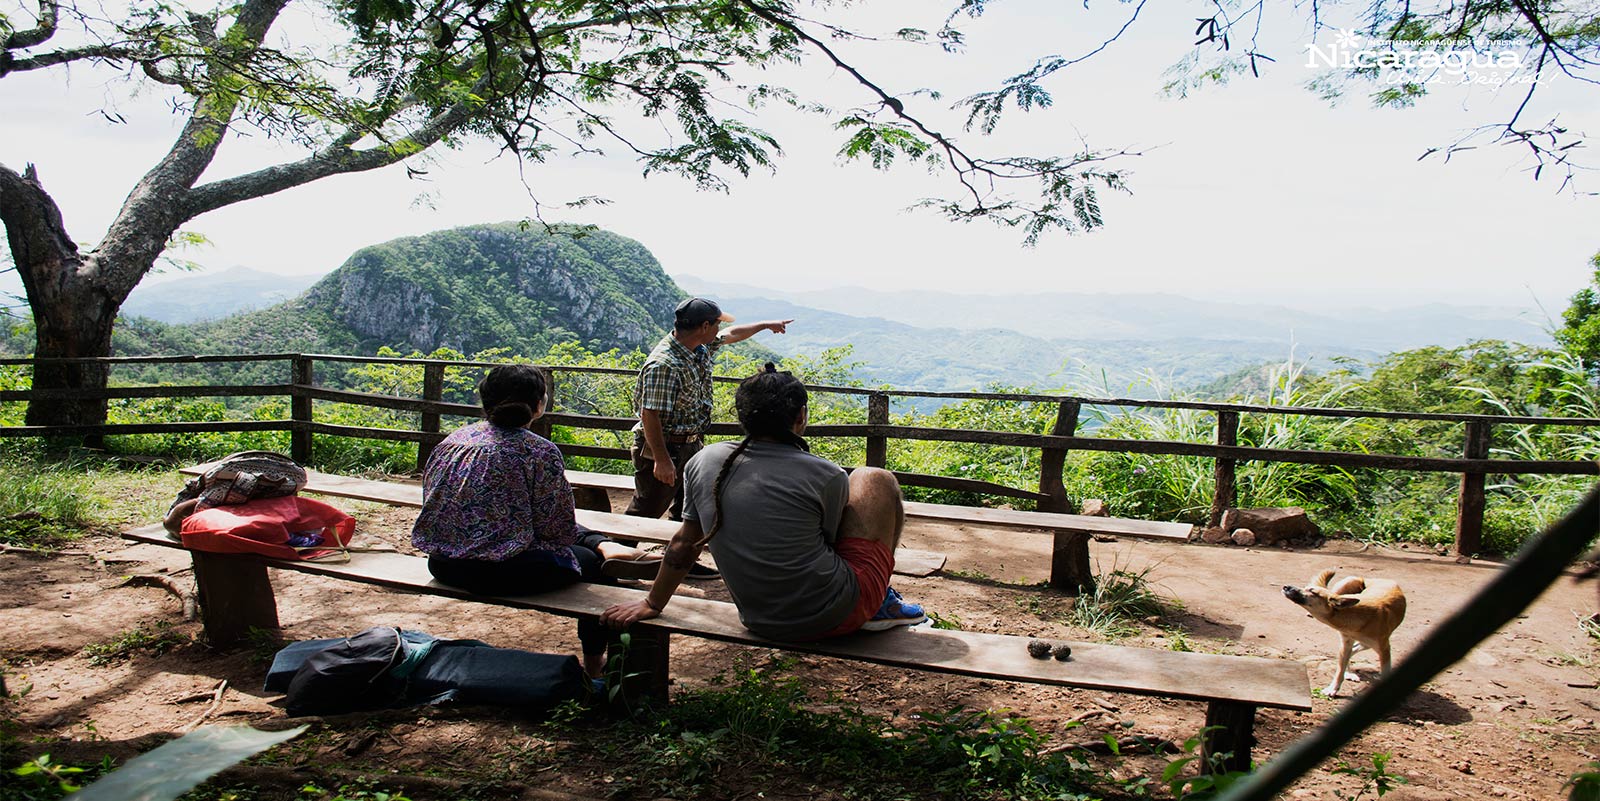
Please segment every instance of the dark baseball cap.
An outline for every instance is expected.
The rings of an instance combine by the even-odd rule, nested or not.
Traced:
[[[710,321],[733,322],[735,318],[729,314],[723,313],[716,303],[708,299],[697,297],[692,297],[680,303],[675,310],[675,324],[680,327],[689,327],[701,325]]]

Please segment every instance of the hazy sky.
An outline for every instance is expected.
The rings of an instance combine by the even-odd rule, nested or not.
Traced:
[[[1305,89],[1307,32],[1291,19],[1269,20],[1262,39],[1277,60],[1260,80],[1244,77],[1181,100],[1160,97],[1164,70],[1188,52],[1202,4],[1152,4],[1120,42],[1050,80],[1057,103],[1043,112],[1009,115],[996,142],[961,136],[976,151],[1072,152],[1079,144],[1144,151],[1120,163],[1131,172],[1132,195],[1102,197],[1108,226],[1092,236],[1052,236],[1029,250],[1015,233],[983,223],[955,224],[905,208],[923,196],[952,192],[953,182],[907,166],[885,174],[837,160],[839,136],[820,118],[775,112],[755,122],[777,134],[786,149],[777,174],[736,181],[731,195],[701,192],[671,176],[640,179],[638,166],[622,156],[565,158],[527,168],[524,177],[546,204],[597,194],[613,204],[580,210],[546,209],[548,219],[589,222],[637,239],[653,251],[669,273],[783,289],[851,285],[990,293],[1043,291],[1164,292],[1304,304],[1361,300],[1392,305],[1433,300],[1525,305],[1536,296],[1555,314],[1589,277],[1586,259],[1600,247],[1597,198],[1557,192],[1558,179],[1531,180],[1516,150],[1483,148],[1445,162],[1417,157],[1471,126],[1501,120],[1521,93],[1444,88],[1413,110],[1371,110],[1359,93],[1333,108]],[[452,226],[524,218],[532,208],[516,164],[479,145],[436,154],[424,180],[408,179],[403,168],[331,179],[205,215],[185,227],[208,236],[214,245],[183,254],[213,270],[239,265],[281,273],[326,273],[361,246]],[[176,124],[157,91],[129,98],[125,86],[79,67],[63,92],[63,73],[12,74],[0,82],[0,162],[16,170],[33,161],[80,242],[98,238],[127,191],[170,143]],[[966,28],[971,46],[962,57],[899,42],[838,45],[891,91],[938,86],[945,100],[914,100],[911,107],[955,131],[948,102],[1024,69],[1042,54],[1078,55],[1093,49],[1125,21],[1130,5],[1007,0]],[[846,19],[869,30],[937,26],[947,4],[923,0],[871,3]],[[1558,110],[1573,129],[1600,129],[1594,92],[1551,86],[1529,117],[1543,120]],[[295,157],[257,138],[227,142],[208,179]],[[779,74],[825,94],[836,108],[867,100],[848,78],[815,61],[804,71]],[[128,122],[114,125],[96,111],[109,102]],[[1580,189],[1600,191],[1600,175],[1590,175]]]

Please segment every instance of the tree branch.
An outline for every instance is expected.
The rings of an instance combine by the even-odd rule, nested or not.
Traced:
[[[436,115],[411,133],[390,144],[362,150],[353,150],[348,146],[360,138],[353,131],[336,138],[333,144],[300,161],[264,168],[251,173],[198,186],[188,191],[177,211],[183,220],[235,203],[268,195],[333,175],[369,171],[397,163],[428,148],[470,120],[478,105],[463,99]],[[485,75],[473,89],[474,95],[487,86],[490,78]]]
[[[135,60],[144,55],[137,49],[120,45],[91,45],[82,47],[49,52],[22,58],[15,58],[8,52],[0,52],[0,77],[15,72],[24,72],[89,59],[116,60]]]
[[[59,5],[57,0],[39,0],[38,22],[33,29],[14,31],[0,43],[0,51],[8,51],[33,47],[49,40],[56,32],[59,13]]]
[[[197,100],[186,124],[169,151],[134,187],[102,240],[102,245],[89,255],[94,269],[100,270],[107,290],[119,305],[166,246],[171,233],[187,219],[179,214],[183,199],[213,159],[242,96],[237,92],[213,88]],[[288,0],[247,0],[239,9],[227,34],[219,39],[217,48],[209,55],[208,86],[222,88],[235,73],[230,62],[257,49]],[[202,20],[191,20],[198,37],[205,39]]]

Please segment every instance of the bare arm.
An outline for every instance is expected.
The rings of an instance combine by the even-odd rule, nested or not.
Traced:
[[[786,333],[786,326],[793,322],[793,318],[785,320],[775,320],[731,326],[720,333],[719,338],[722,344],[730,344],[747,339],[764,330],[768,330],[774,333]]]
[[[668,544],[661,568],[646,597],[637,601],[612,606],[600,614],[600,621],[609,627],[621,629],[634,622],[658,617],[665,608],[703,550],[703,533],[698,521],[685,520]]]

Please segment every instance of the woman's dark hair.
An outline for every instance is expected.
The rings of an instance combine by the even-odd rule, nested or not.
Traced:
[[[745,436],[725,460],[715,481],[713,492],[715,523],[701,540],[700,545],[707,544],[723,525],[722,494],[726,480],[735,462],[746,450],[753,438],[777,439],[809,452],[809,447],[803,438],[794,433],[794,424],[808,403],[808,394],[803,382],[787,371],[778,371],[773,363],[768,362],[760,372],[741,381],[735,395],[736,412]]]
[[[532,421],[543,407],[546,396],[546,389],[543,373],[531,365],[518,364],[497,366],[491,369],[478,385],[477,389],[486,418],[494,425],[509,428],[519,428]]]

